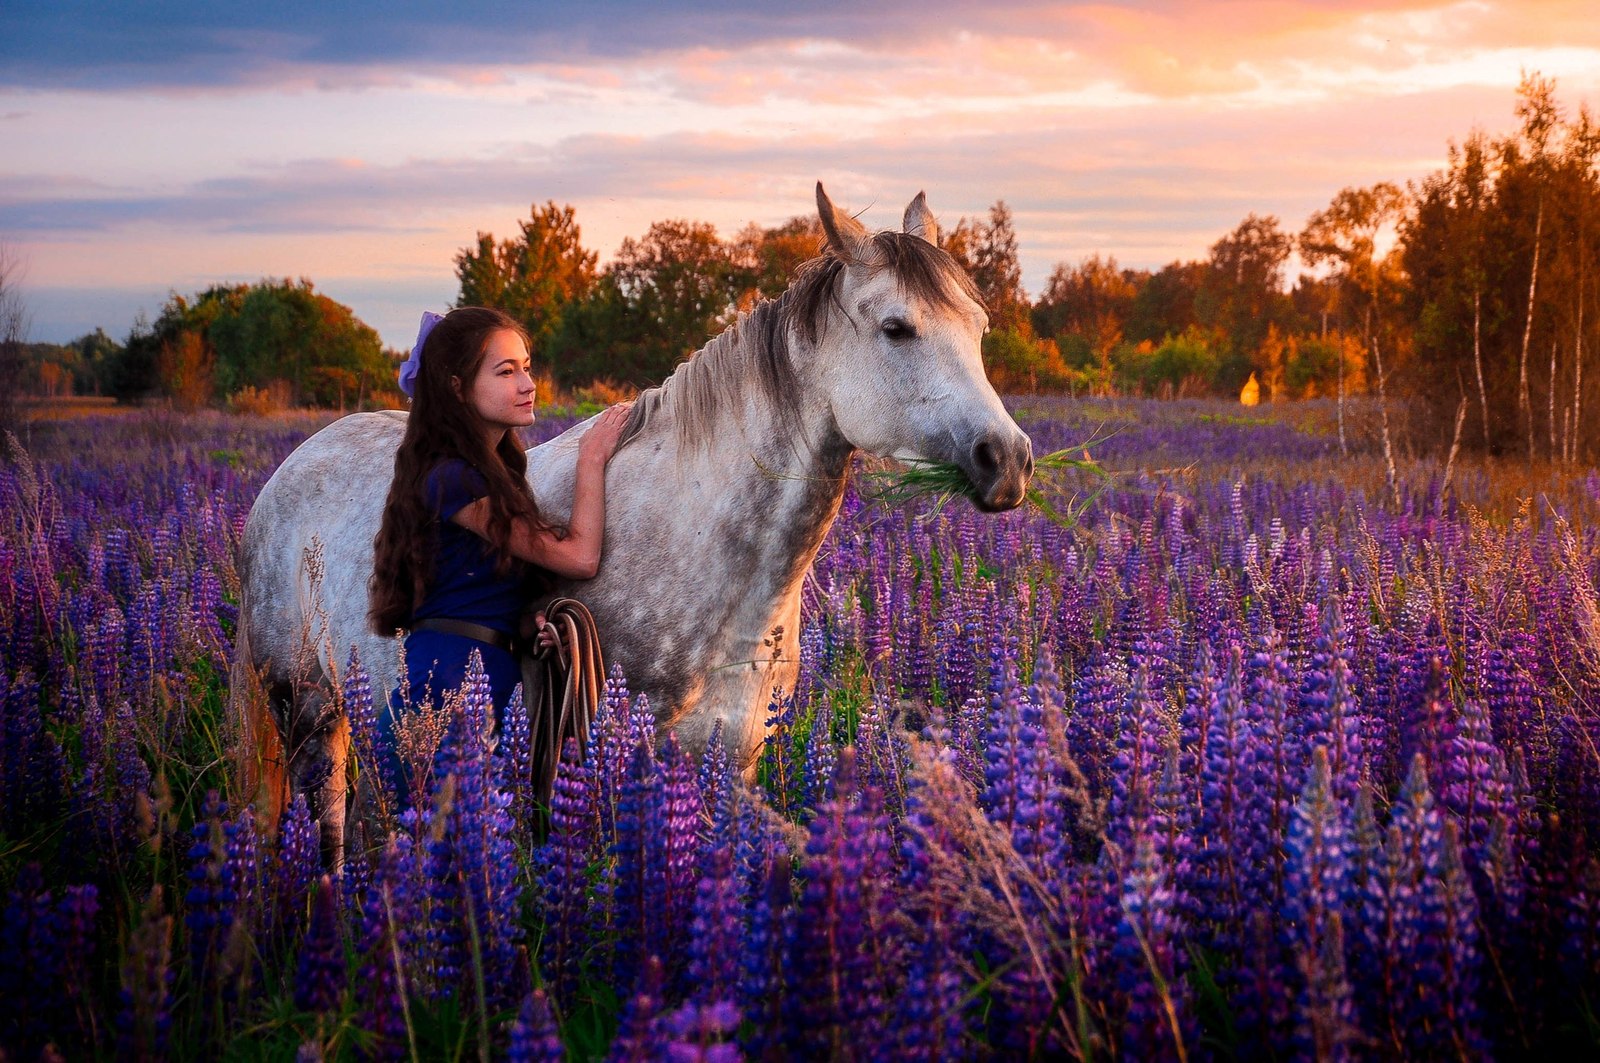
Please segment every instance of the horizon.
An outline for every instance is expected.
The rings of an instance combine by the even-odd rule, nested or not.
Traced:
[[[453,256],[484,231],[505,239],[539,202],[572,204],[586,245],[608,262],[622,241],[669,217],[711,222],[726,239],[750,222],[768,227],[813,211],[814,181],[872,227],[898,226],[902,206],[920,189],[945,227],[1003,200],[1012,208],[1026,290],[1036,299],[1053,267],[1097,254],[1139,270],[1198,258],[1249,214],[1274,215],[1291,234],[1344,187],[1417,181],[1444,166],[1449,146],[1477,130],[1497,138],[1516,130],[1516,87],[1524,72],[1552,78],[1567,113],[1600,94],[1600,28],[1587,3],[1250,3],[882,5],[867,9],[828,0],[804,11],[758,12],[726,0],[682,6],[618,0],[521,8],[472,3],[438,19],[373,4],[229,10],[179,1],[156,12],[69,9],[25,0],[0,14],[0,122],[14,146],[0,175],[0,239],[19,262],[35,342],[65,342],[99,327],[121,342],[141,311],[152,321],[171,292],[187,295],[215,284],[303,276],[376,329],[388,347],[409,347],[421,309],[444,309],[457,295]]]

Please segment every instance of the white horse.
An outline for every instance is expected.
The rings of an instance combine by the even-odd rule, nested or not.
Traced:
[[[903,232],[870,233],[831,203],[818,183],[817,203],[827,245],[778,300],[762,302],[638,400],[623,444],[608,468],[603,560],[596,578],[555,588],[586,603],[598,623],[607,660],[620,665],[633,692],[646,695],[660,727],[673,729],[689,750],[702,749],[718,719],[733,761],[749,771],[758,752],[773,689],[793,689],[802,583],[841,503],[854,453],[955,463],[968,476],[981,509],[1000,512],[1021,503],[1032,471],[1031,443],[1008,414],[984,374],[979,349],[987,317],[971,281],[937,244],[937,226],[920,193],[905,210]],[[264,676],[295,792],[307,792],[335,859],[342,844],[345,796],[344,747],[325,686],[353,643],[380,693],[396,680],[397,642],[369,631],[366,619],[373,547],[406,415],[390,412],[347,415],[303,443],[270,478],[251,510],[242,543],[240,664]],[[588,421],[528,452],[528,479],[543,512],[558,523],[568,516],[578,443]]]

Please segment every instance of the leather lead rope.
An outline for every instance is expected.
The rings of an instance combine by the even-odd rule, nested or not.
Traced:
[[[592,721],[604,696],[607,675],[597,628],[588,608],[575,599],[559,598],[546,605],[544,630],[555,636],[553,647],[535,646],[531,654],[522,658],[523,685],[532,742],[532,781],[540,801],[548,808],[565,740],[575,737],[581,756],[586,750]]]

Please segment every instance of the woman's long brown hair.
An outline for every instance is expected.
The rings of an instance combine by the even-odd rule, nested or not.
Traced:
[[[513,431],[507,431],[492,450],[487,444],[482,420],[465,397],[482,362],[490,338],[503,329],[528,337],[516,320],[491,308],[469,307],[453,310],[434,326],[423,346],[407,428],[395,458],[394,472],[375,546],[374,572],[369,585],[369,622],[374,632],[385,636],[408,626],[430,587],[438,543],[436,519],[425,498],[426,477],[440,462],[459,458],[475,468],[487,481],[489,502],[488,539],[498,558],[498,571],[504,575],[517,564],[508,547],[514,521],[530,521],[538,528],[559,532],[541,517],[526,479],[526,457]]]

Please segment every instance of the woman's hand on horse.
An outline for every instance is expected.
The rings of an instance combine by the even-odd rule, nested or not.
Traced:
[[[605,465],[617,450],[631,413],[633,402],[623,402],[609,407],[599,415],[586,431],[579,444],[579,461],[593,461]]]

